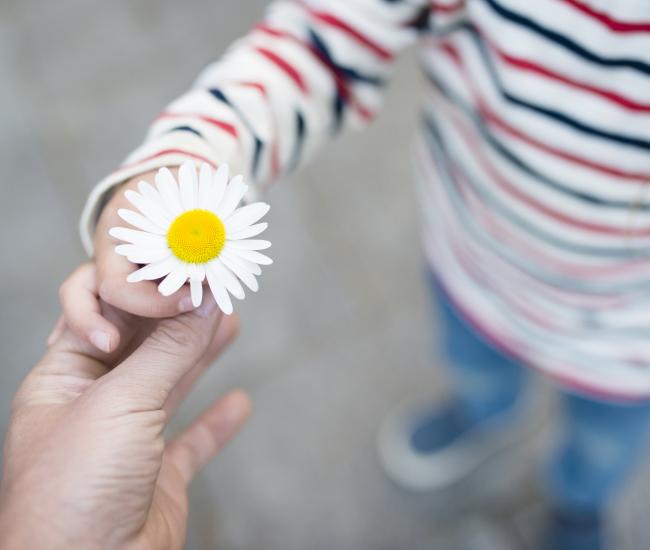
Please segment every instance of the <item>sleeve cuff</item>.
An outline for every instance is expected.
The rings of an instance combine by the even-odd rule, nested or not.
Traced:
[[[197,165],[206,162],[217,168],[219,163],[213,160],[183,151],[169,151],[139,162],[123,166],[101,181],[91,192],[82,211],[79,227],[82,244],[87,254],[92,257],[94,252],[93,245],[93,237],[98,219],[104,206],[110,199],[116,187],[137,176],[164,167],[180,166],[184,161],[193,160]],[[258,199],[258,190],[249,185],[249,190],[245,198],[245,202],[252,202]],[[232,174],[242,173],[238,166],[231,164]]]

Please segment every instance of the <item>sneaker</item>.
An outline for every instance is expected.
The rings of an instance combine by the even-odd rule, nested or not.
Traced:
[[[411,401],[399,407],[386,419],[379,432],[378,448],[380,460],[389,478],[402,487],[414,491],[429,491],[445,489],[465,479],[489,459],[519,441],[526,432],[534,407],[527,403],[528,392],[512,405],[476,423],[466,418],[458,406],[452,402],[432,410],[429,399],[426,403]]]

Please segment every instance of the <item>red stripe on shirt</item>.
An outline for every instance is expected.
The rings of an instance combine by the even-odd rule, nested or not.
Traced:
[[[290,77],[303,93],[308,94],[308,88],[301,74],[290,64],[276,53],[266,48],[257,46],[254,49],[282,70],[286,74]]]
[[[503,222],[499,222],[493,217],[495,212],[491,211],[492,216],[489,221],[489,228],[495,229],[494,238],[499,242],[509,245],[523,254],[523,257],[537,258],[541,265],[561,271],[566,275],[576,278],[605,279],[618,275],[643,277],[650,276],[650,265],[646,259],[635,257],[631,259],[613,263],[598,264],[588,263],[577,263],[568,261],[561,257],[549,254],[547,250],[542,249],[537,242],[524,238],[521,231],[514,231],[503,226]],[[428,150],[425,151],[423,147],[416,148],[416,154],[419,158],[418,162],[424,166],[431,166],[436,178],[440,176],[441,170]]]
[[[359,102],[353,94],[348,83],[343,75],[339,74],[336,70],[318,50],[311,45],[305,42],[296,36],[282,30],[272,28],[266,24],[259,24],[255,28],[259,31],[277,38],[282,38],[290,40],[298,44],[311,54],[315,59],[325,70],[331,74],[338,92],[345,101],[349,102],[352,108],[365,120],[371,120],[376,114]]]
[[[245,87],[248,87],[256,89],[266,98],[268,97],[268,93],[266,88],[263,83],[250,81],[239,81],[238,84]]]
[[[510,66],[520,70],[530,72],[562,83],[580,90],[588,92],[601,97],[622,107],[629,110],[639,112],[650,112],[650,104],[646,104],[635,101],[612,91],[585,83],[561,74],[544,67],[531,61],[511,55],[500,49],[482,33],[481,33],[492,50],[499,58]]]
[[[483,285],[495,286],[492,281],[496,275],[492,272],[485,272],[485,266],[471,252],[466,246],[462,246],[464,241],[460,240],[452,239],[449,244],[453,253],[468,275],[478,281]],[[521,317],[526,318],[531,323],[549,330],[556,332],[562,329],[562,325],[558,324],[552,317],[547,317],[539,313],[532,307],[527,304],[525,300],[513,295],[509,300],[511,308],[520,313]]]
[[[597,162],[563,150],[547,144],[526,134],[520,130],[510,125],[489,108],[479,97],[478,102],[479,115],[494,126],[498,128],[505,133],[519,140],[540,150],[567,161],[608,175],[613,177],[636,182],[647,182],[650,178],[650,173],[633,172],[624,170]]]
[[[650,236],[650,228],[615,227],[581,220],[554,209],[543,202],[529,195],[514,185],[493,166],[484,154],[475,137],[471,135],[469,131],[454,118],[454,125],[467,143],[476,159],[485,171],[499,187],[509,194],[535,210],[555,220],[576,228],[599,234],[633,237],[642,237]]]
[[[169,154],[179,154],[199,160],[209,164],[214,168],[219,167],[213,160],[198,154],[176,148],[169,148],[171,149],[166,149],[128,164],[124,164],[119,167],[119,170],[121,170],[133,167],[153,159]]]
[[[392,60],[394,56],[390,51],[369,38],[352,26],[341,19],[328,12],[324,11],[316,10],[303,1],[297,2],[314,18],[320,22],[337,29],[345,33],[359,43],[366,47],[381,59],[387,61]]]
[[[565,3],[586,15],[598,21],[614,32],[624,33],[637,32],[650,32],[650,22],[626,22],[615,19],[605,12],[599,11],[579,0],[561,0]]]
[[[273,130],[270,144],[271,156],[271,166],[272,178],[276,178],[281,172],[282,167],[280,159],[279,148],[278,133],[272,111],[272,107],[269,102],[268,92],[266,87],[263,83],[254,81],[240,81],[236,83],[243,87],[254,89],[260,93],[264,99],[270,114],[270,119],[273,125]]]
[[[439,45],[440,50],[448,55],[458,67],[460,72],[471,90],[478,113],[476,113],[488,123],[514,138],[547,153],[572,163],[613,177],[636,182],[647,182],[650,178],[650,173],[632,172],[591,160],[555,147],[538,140],[509,124],[495,113],[482,98],[480,93],[467,73],[462,59],[455,46],[448,42],[444,42]]]
[[[452,4],[440,4],[434,0],[430,0],[430,6],[434,13],[437,12],[437,13],[450,14],[457,12],[465,8],[466,4],[465,0],[460,0]]]

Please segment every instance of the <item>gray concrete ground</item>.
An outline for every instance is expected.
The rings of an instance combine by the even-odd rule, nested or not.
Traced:
[[[467,495],[412,495],[397,489],[384,478],[375,458],[375,432],[383,416],[396,402],[423,388],[443,392],[444,382],[434,367],[435,332],[422,279],[408,147],[415,120],[419,83],[413,56],[408,53],[399,65],[381,119],[365,134],[347,136],[323,152],[316,161],[273,189],[270,234],[276,263],[263,276],[261,292],[242,303],[242,337],[201,383],[179,415],[182,426],[224,389],[240,385],[253,393],[256,414],[239,439],[208,467],[193,488],[189,549],[306,550],[484,549],[531,548],[543,513],[525,472],[503,500],[489,503],[469,501]],[[201,68],[261,15],[265,0],[142,0],[138,2],[89,0],[5,0],[0,3],[0,253],[0,346],[3,358],[0,374],[0,429],[6,429],[11,395],[22,377],[43,352],[43,342],[58,313],[56,287],[83,256],[76,232],[78,215],[89,188],[139,142],[149,120],[168,101],[184,90]],[[647,500],[639,482],[620,513],[627,549],[645,547],[640,529]]]

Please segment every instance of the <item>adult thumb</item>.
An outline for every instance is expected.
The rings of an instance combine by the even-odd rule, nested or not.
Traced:
[[[130,356],[99,381],[102,393],[106,392],[114,403],[116,399],[132,410],[154,410],[163,406],[169,394],[186,373],[190,371],[204,356],[222,317],[215,301],[210,297],[206,297],[202,305],[191,312],[161,320],[152,332]]]

